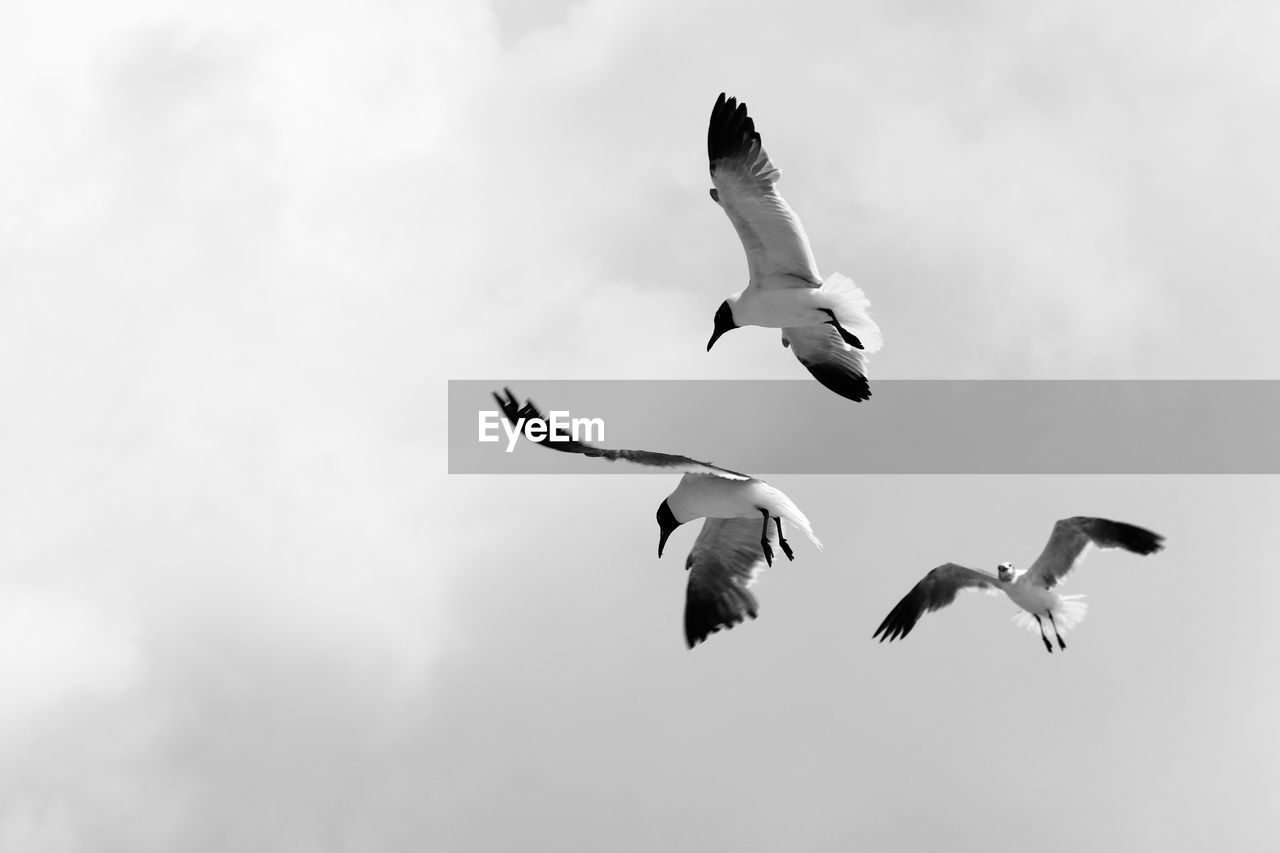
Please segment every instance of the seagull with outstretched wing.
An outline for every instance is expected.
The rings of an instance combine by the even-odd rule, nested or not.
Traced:
[[[822,280],[799,218],[773,187],[781,176],[768,157],[745,105],[721,93],[713,110],[708,129],[708,151],[712,181],[711,197],[725,211],[737,232],[748,258],[749,284],[729,297],[717,309],[708,351],[725,332],[748,324],[782,329],[782,341],[819,382],[836,393],[857,402],[871,397],[866,375],[866,355],[882,347],[881,331],[868,312],[870,302],[852,280],[838,273]]]
[[[938,610],[952,603],[960,590],[982,589],[995,593],[1003,592],[1021,609],[1014,619],[1022,626],[1039,632],[1047,650],[1052,653],[1053,647],[1045,631],[1043,621],[1048,619],[1061,650],[1067,649],[1061,634],[1082,621],[1087,608],[1082,595],[1062,596],[1053,589],[1059,581],[1081,562],[1092,545],[1102,549],[1121,548],[1144,556],[1163,549],[1163,537],[1141,527],[1107,519],[1081,516],[1058,521],[1042,553],[1025,572],[1017,573],[1011,563],[1001,563],[996,574],[951,563],[934,568],[890,611],[873,635],[882,642],[906,637],[925,613]]]
[[[731,627],[757,615],[758,603],[749,589],[764,565],[772,565],[774,536],[788,560],[795,556],[783,533],[783,521],[800,529],[818,548],[822,547],[804,513],[782,492],[759,479],[684,456],[648,451],[604,448],[567,438],[554,438],[549,434],[534,442],[551,449],[668,470],[684,474],[678,486],[660,505],[656,513],[660,531],[658,554],[660,558],[670,533],[681,525],[701,517],[706,520],[685,564],[689,574],[686,601],[685,626],[686,640],[691,648],[715,631]],[[547,420],[531,400],[522,406],[509,389],[504,389],[505,395],[493,394],[507,420],[519,431],[528,419]]]

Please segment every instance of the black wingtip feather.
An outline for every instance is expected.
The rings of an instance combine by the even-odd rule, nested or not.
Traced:
[[[491,392],[491,395],[499,406],[505,418],[514,426],[519,420],[521,416],[521,409],[516,398],[509,388],[504,386],[503,390],[506,395],[506,400],[498,392]]]
[[[841,396],[856,402],[861,402],[867,400],[872,396],[868,381],[865,377],[851,374],[838,366],[821,363],[803,363],[810,372],[822,385]]]
[[[500,407],[505,417],[514,425],[522,419],[533,418],[542,418],[542,413],[531,398],[526,400],[524,405],[520,406],[518,399],[508,387],[503,388],[507,399],[503,399],[496,391],[490,393]]]
[[[1117,528],[1116,533],[1120,545],[1127,550],[1142,555],[1147,555],[1161,551],[1164,546],[1164,537],[1149,530],[1125,523],[1116,523]]]
[[[714,596],[691,598],[687,599],[684,617],[685,638],[688,648],[692,649],[711,635],[722,630],[728,630],[750,618],[755,620],[758,615],[758,601],[748,589],[731,587]]]
[[[879,637],[879,642],[891,642],[904,638],[912,631],[915,623],[909,617],[899,613],[899,607],[894,608],[873,635],[873,638]]]
[[[1164,537],[1147,529],[1134,525],[1103,518],[1093,518],[1081,516],[1072,520],[1083,524],[1083,528],[1087,534],[1100,548],[1121,548],[1140,555],[1148,555],[1162,550],[1164,546]]]
[[[739,104],[734,97],[727,98],[722,92],[712,112],[708,128],[708,157],[714,172],[714,163],[719,159],[736,156],[748,152],[754,142],[759,143],[760,137],[748,112],[745,102]]]
[[[879,638],[879,642],[893,641],[898,638],[900,626],[900,611],[902,607],[901,602],[893,608],[873,634],[873,638]]]

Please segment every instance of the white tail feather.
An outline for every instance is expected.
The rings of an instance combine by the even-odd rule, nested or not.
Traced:
[[[1088,607],[1087,603],[1083,601],[1084,595],[1060,596],[1052,611],[1053,618],[1059,632],[1063,634],[1080,623],[1085,616]],[[1031,613],[1021,609],[1012,617],[1015,624],[1030,631],[1039,633],[1040,629],[1035,618]],[[1051,626],[1045,626],[1046,631],[1052,630]]]
[[[791,527],[798,527],[820,551],[823,547],[822,543],[813,532],[810,522],[794,503],[789,500],[784,499],[782,517]]]
[[[819,292],[830,295],[833,302],[832,309],[843,326],[858,337],[866,353],[873,353],[880,349],[883,343],[881,331],[869,313],[870,300],[849,277],[836,273],[828,277],[819,288]]]

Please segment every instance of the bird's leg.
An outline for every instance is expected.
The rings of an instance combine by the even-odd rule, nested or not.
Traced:
[[[822,309],[831,319],[827,323],[833,325],[846,343],[855,348],[861,350],[865,348],[857,337],[842,326],[836,317],[833,311],[829,309]]]
[[[1066,645],[1059,632],[1056,626],[1056,622],[1053,617],[1051,609],[1048,613],[1059,647],[1062,651],[1066,649]]]
[[[1046,649],[1050,653],[1054,652],[1052,645],[1044,631],[1042,622],[1039,615],[1033,613],[1040,631],[1042,639]]]
[[[794,557],[793,552],[789,544],[785,539],[782,532],[781,517],[774,517],[780,545],[784,553],[789,560],[793,561]]]
[[[771,568],[772,564],[773,552],[768,540],[770,516],[768,509],[761,509],[763,517],[763,523],[761,539],[760,543],[767,563]]]

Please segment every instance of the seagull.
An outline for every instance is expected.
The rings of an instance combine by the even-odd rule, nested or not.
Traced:
[[[656,515],[660,530],[658,554],[660,559],[669,535],[680,525],[704,516],[706,520],[685,564],[689,575],[686,594],[685,635],[690,649],[712,634],[758,616],[758,603],[750,588],[765,565],[772,566],[774,537],[789,561],[795,556],[783,533],[782,520],[799,529],[821,550],[822,544],[814,534],[809,520],[783,492],[756,478],[683,456],[640,450],[608,449],[569,439],[547,437],[534,442],[552,449],[684,473],[678,486],[659,506]],[[522,406],[509,389],[504,389],[506,397],[493,394],[508,421],[518,430],[526,419],[546,420],[531,399]]]
[[[1032,631],[1038,629],[1047,651],[1053,653],[1053,647],[1045,631],[1043,620],[1047,619],[1053,630],[1060,650],[1067,649],[1061,633],[1082,621],[1087,608],[1082,595],[1062,596],[1053,589],[1064,576],[1081,563],[1091,544],[1101,549],[1120,548],[1142,555],[1148,555],[1162,550],[1164,537],[1137,526],[1101,518],[1080,516],[1057,521],[1043,551],[1029,569],[1019,574],[1009,562],[999,564],[997,575],[949,562],[930,571],[888,614],[873,635],[883,641],[906,637],[924,613],[938,610],[952,603],[961,589],[982,588],[993,594],[1003,592],[1022,610],[1014,616],[1016,622]]]
[[[717,309],[708,351],[725,332],[747,325],[782,328],[782,341],[819,382],[837,394],[858,402],[871,397],[866,375],[866,354],[876,352],[883,344],[880,330],[867,311],[870,301],[850,278],[838,273],[822,280],[799,218],[773,188],[781,175],[768,158],[746,106],[721,93],[711,115],[708,133],[708,151],[712,181],[711,198],[725,210],[747,253],[749,280],[747,287],[731,295]]]

